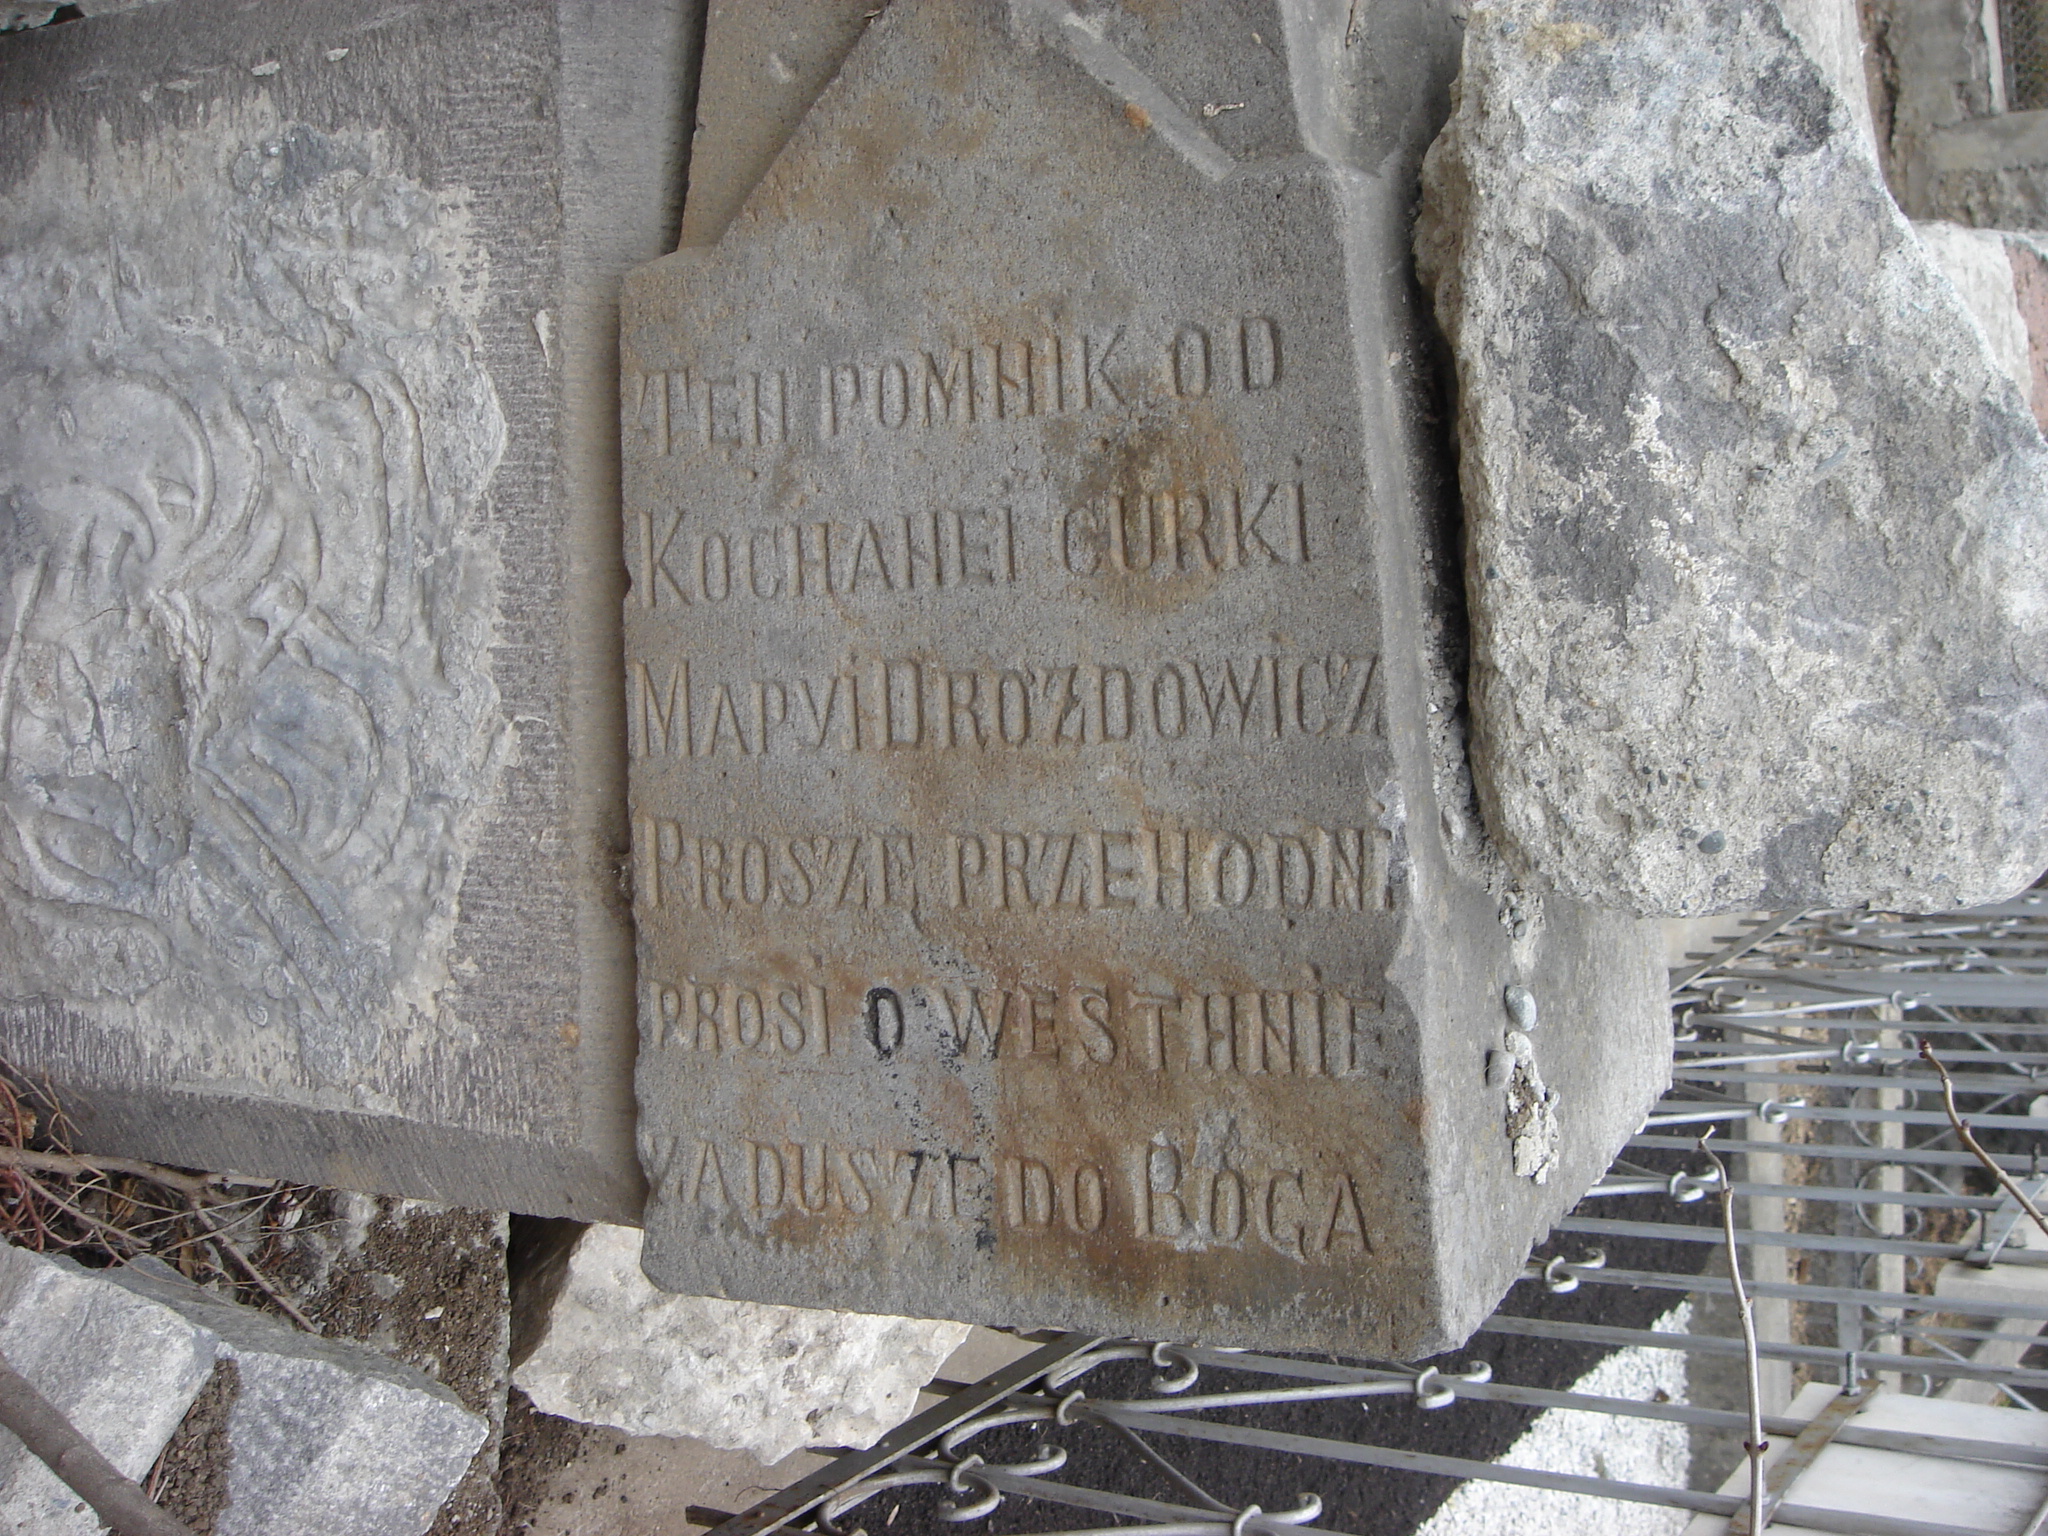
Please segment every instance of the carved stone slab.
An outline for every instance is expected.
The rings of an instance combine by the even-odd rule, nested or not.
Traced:
[[[632,1218],[641,1196],[630,1140],[631,965],[617,864],[624,854],[622,707],[617,693],[614,300],[618,272],[673,245],[691,45],[687,8],[662,0],[175,2],[0,40],[0,959],[0,1056],[54,1082],[94,1148],[526,1211]]]
[[[1416,379],[1422,341],[1404,252],[1417,160],[1440,116],[1457,34],[1435,5],[1287,7],[1207,1],[1071,11],[1060,3],[900,0],[877,19],[714,248],[684,251],[630,277],[622,311],[628,719],[640,975],[640,1152],[652,1184],[645,1267],[669,1289],[806,1305],[1364,1352],[1440,1348],[1479,1322],[1539,1236],[1636,1126],[1665,1069],[1655,956],[1633,922],[1526,903],[1492,877],[1461,774],[1433,535],[1440,461]],[[1524,986],[1541,1009],[1536,1035],[1513,1032],[1504,989]]]

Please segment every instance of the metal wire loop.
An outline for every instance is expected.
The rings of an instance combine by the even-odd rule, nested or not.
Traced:
[[[1003,1493],[984,1478],[976,1476],[975,1469],[984,1463],[979,1454],[971,1454],[953,1467],[945,1482],[954,1492],[964,1494],[971,1487],[979,1491],[980,1497],[970,1504],[963,1505],[951,1500],[942,1501],[935,1512],[940,1520],[955,1523],[978,1519],[993,1512],[1002,1502]]]
[[[1200,1371],[1198,1364],[1183,1348],[1162,1342],[1154,1345],[1151,1354],[1151,1363],[1162,1372],[1173,1366],[1178,1366],[1183,1374],[1172,1376],[1161,1375],[1152,1382],[1153,1390],[1162,1394],[1174,1394],[1186,1391],[1197,1382]]]
[[[1778,1125],[1786,1123],[1790,1118],[1793,1109],[1806,1107],[1805,1100],[1800,1098],[1781,1100],[1774,1098],[1764,1102],[1757,1111],[1758,1116],[1765,1124]]]
[[[1299,1495],[1300,1503],[1296,1509],[1266,1513],[1256,1504],[1247,1506],[1232,1522],[1233,1536],[1247,1536],[1248,1531],[1264,1526],[1298,1527],[1315,1519],[1322,1513],[1323,1503],[1317,1494],[1306,1491]]]
[[[1682,1170],[1671,1175],[1668,1186],[1670,1195],[1679,1203],[1694,1203],[1702,1199],[1709,1193],[1718,1192],[1722,1187],[1723,1181],[1719,1169],[1702,1174],[1689,1173]]]
[[[975,1436],[995,1429],[1029,1423],[1042,1423],[1053,1416],[1053,1410],[1033,1405],[982,1414],[964,1421],[951,1429],[940,1439],[939,1448],[942,1455],[952,1457],[958,1454],[960,1447]]]
[[[1590,1271],[1603,1269],[1608,1261],[1604,1248],[1594,1248],[1585,1252],[1576,1260],[1567,1260],[1562,1254],[1553,1258],[1544,1266],[1543,1277],[1547,1289],[1553,1294],[1568,1294],[1577,1289],[1581,1281],[1575,1271]]]
[[[1123,1343],[1104,1346],[1078,1355],[1046,1374],[1043,1379],[1047,1391],[1056,1393],[1073,1381],[1104,1364],[1127,1360],[1152,1361],[1153,1346],[1142,1343]]]
[[[881,1492],[894,1488],[941,1484],[947,1481],[947,1474],[929,1468],[880,1474],[854,1483],[826,1502],[819,1510],[817,1524],[831,1536],[851,1536],[837,1522],[840,1517]]]
[[[1458,1401],[1458,1390],[1451,1382],[1469,1382],[1475,1386],[1493,1378],[1491,1366],[1482,1365],[1477,1372],[1464,1372],[1447,1376],[1435,1366],[1425,1366],[1415,1373],[1415,1406],[1424,1409],[1440,1409]]]

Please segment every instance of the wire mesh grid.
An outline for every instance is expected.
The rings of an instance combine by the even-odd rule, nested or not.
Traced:
[[[1998,38],[2008,111],[2048,109],[2048,0],[2000,0],[1997,8]]]
[[[1414,1529],[1395,1490],[1490,1482],[1689,1512],[1746,1531],[1746,1496],[1713,1487],[1506,1465],[1496,1453],[1538,1413],[1555,1409],[1679,1427],[1733,1469],[1747,1424],[1746,1401],[1613,1396],[1555,1384],[1557,1355],[1585,1363],[1616,1349],[1678,1353],[1699,1373],[1742,1363],[1720,1207],[1724,1186],[1739,1216],[1732,1243],[1756,1306],[1768,1434],[1818,1444],[1816,1423],[1784,1411],[1802,1383],[1834,1383],[1842,1390],[1824,1436],[1835,1444],[1914,1452],[1972,1471],[2048,1472],[2048,1449],[1872,1426],[1855,1412],[1876,1391],[2048,1408],[2048,1362],[2032,1351],[2048,1300],[1949,1284],[1942,1276],[2048,1268],[2048,1244],[1953,1126],[1940,1074],[1986,1155],[2032,1199],[2048,1187],[2048,891],[1940,918],[1818,911],[1748,920],[1673,974],[1673,1085],[1603,1179],[1532,1256],[1520,1284],[1459,1355],[1425,1362],[1341,1361],[1061,1334],[981,1382],[935,1384],[941,1400],[867,1450],[850,1452],[717,1527],[717,1536],[755,1536],[786,1527],[843,1536],[937,1528],[997,1531],[1145,1530],[1155,1536]],[[1772,1522],[1873,1536],[1979,1536],[1990,1527],[1804,1506],[1788,1471],[1772,1492]],[[2048,1530],[2048,1501],[2020,1531]],[[1720,1159],[1698,1152],[1706,1131]]]

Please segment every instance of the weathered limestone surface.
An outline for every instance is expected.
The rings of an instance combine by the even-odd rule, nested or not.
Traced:
[[[152,1300],[110,1284],[103,1274],[0,1241],[0,1354],[66,1416],[122,1474],[135,1479],[146,1474],[213,1369],[217,1351],[211,1331]],[[47,1536],[93,1536],[105,1527],[95,1514],[12,1434],[0,1429],[0,1531]]]
[[[641,1153],[652,1183],[644,1267],[678,1292],[806,1306],[1365,1352],[1420,1352],[1462,1339],[1495,1302],[1535,1240],[1634,1128],[1665,1072],[1656,953],[1639,923],[1494,884],[1456,791],[1455,682],[1433,638],[1453,626],[1426,580],[1440,487],[1425,384],[1426,324],[1406,272],[1419,155],[1441,119],[1457,32],[1445,6],[1193,2],[1123,6],[899,0],[875,20],[711,249],[686,249],[630,278],[622,312],[629,742],[641,993]],[[1514,984],[1542,999],[1527,1072],[1489,1075]]]
[[[652,1286],[641,1270],[642,1233],[599,1223],[584,1232],[569,1256],[567,1275],[535,1350],[515,1369],[514,1380],[543,1412],[647,1435],[686,1436],[726,1449],[747,1450],[768,1466],[807,1445],[867,1446],[916,1410],[918,1392],[967,1336],[968,1325],[671,1295]]]
[[[1863,902],[1930,910],[1990,900],[2025,885],[2048,856],[2048,456],[2022,397],[1887,194],[1838,97],[1765,1],[1511,0],[1474,8],[1455,116],[1429,156],[1418,254],[1458,357],[1460,463],[1467,512],[1477,778],[1489,819],[1516,867],[1575,897],[1650,914]]]
[[[229,1446],[228,1503],[214,1524],[215,1536],[271,1536],[280,1531],[320,1532],[324,1536],[422,1536],[490,1431],[486,1418],[468,1411],[447,1387],[367,1346],[308,1335],[208,1293],[157,1261],[145,1260],[106,1272],[96,1282],[146,1301],[206,1332],[215,1356],[234,1362],[241,1385],[225,1424]]]
[[[288,5],[169,1],[0,40],[0,964],[0,1056],[50,1077],[95,1148],[490,1207],[631,1219],[642,1195],[630,1141],[631,957],[618,865],[626,844],[617,637],[615,291],[622,268],[673,247],[694,36],[692,6],[672,0],[313,0]]]

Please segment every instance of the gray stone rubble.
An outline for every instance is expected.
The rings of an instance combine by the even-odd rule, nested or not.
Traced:
[[[1931,911],[2001,898],[2048,864],[2048,456],[2023,397],[1890,197],[1846,106],[1767,0],[1504,0],[1473,9],[1454,116],[1428,157],[1417,255],[1456,353],[1473,650],[1474,767],[1488,820],[1522,875],[1593,903],[1671,915],[1863,902]]]
[[[0,1355],[36,1388],[124,1475],[136,1480],[145,1475],[213,1369],[216,1355],[215,1335],[191,1319],[107,1281],[105,1275],[0,1242]],[[94,1536],[103,1525],[81,1500],[11,1434],[0,1430],[0,1531],[34,1533],[38,1536]]]
[[[228,1503],[213,1525],[214,1536],[263,1536],[284,1530],[334,1536],[422,1536],[489,1431],[447,1388],[365,1346],[308,1335],[211,1294],[152,1258],[102,1272],[0,1243],[0,1350],[128,1477],[145,1475],[218,1361],[233,1361],[241,1384],[228,1416]],[[56,1536],[99,1531],[98,1519],[10,1436],[0,1435],[0,1528]]]

